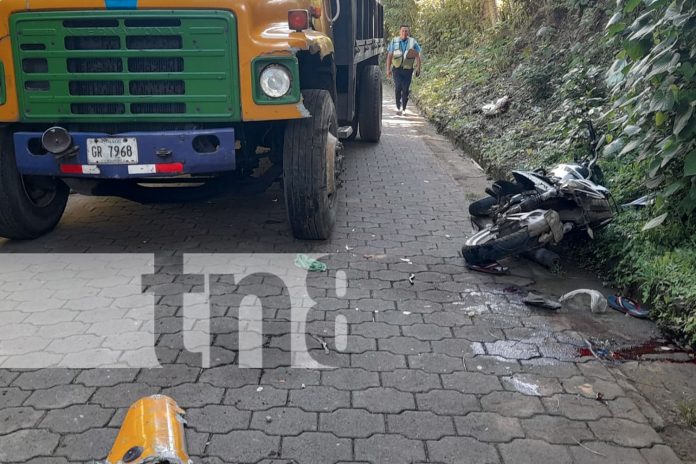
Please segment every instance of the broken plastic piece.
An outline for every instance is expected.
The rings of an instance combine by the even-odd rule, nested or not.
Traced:
[[[563,306],[558,302],[545,296],[532,293],[529,293],[522,301],[526,304],[532,306],[538,307],[551,310],[558,310]]]
[[[472,265],[474,264],[466,265],[468,269],[473,271],[490,274],[497,275],[505,275],[509,273],[509,268],[501,265],[495,262],[489,264],[483,265]]]
[[[569,303],[573,303],[578,295],[589,295],[590,299],[590,306],[592,313],[602,314],[607,312],[608,308],[608,302],[604,295],[599,291],[588,289],[580,289],[567,293],[558,300],[566,306]],[[583,305],[579,306],[583,308]]]
[[[312,272],[327,272],[327,265],[321,262],[306,255],[302,254],[297,254],[295,261],[295,265],[300,268]]]
[[[187,453],[185,443],[183,411],[172,398],[161,395],[154,395],[140,400],[131,406],[125,418],[114,445],[105,464],[139,464],[152,463],[193,464]]]

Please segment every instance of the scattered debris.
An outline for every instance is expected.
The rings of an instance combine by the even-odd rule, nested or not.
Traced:
[[[266,416],[265,419],[266,423],[272,423],[273,419],[271,416]]]
[[[371,260],[379,260],[384,259],[388,256],[385,254],[373,254],[371,255],[366,255],[362,256],[366,259]]]
[[[595,398],[595,400],[600,402],[604,402],[605,399],[603,394],[601,392],[597,392]]]
[[[413,264],[411,260],[412,259],[406,258],[402,258],[400,259],[403,263],[404,262],[411,265],[412,264]]]
[[[408,311],[403,311],[403,314],[407,316],[412,314],[412,312]]]
[[[415,286],[415,274],[411,273],[408,279],[410,284],[413,286],[414,284]]]
[[[261,392],[265,389],[264,388],[263,386],[259,386],[256,391],[260,393]]]
[[[511,99],[507,94],[494,102],[484,105],[481,109],[482,114],[487,117],[491,117],[499,115],[507,112],[511,103]]]
[[[295,261],[295,265],[300,268],[312,272],[326,272],[328,268],[326,264],[319,261],[308,256],[303,254],[297,254]]]
[[[606,313],[608,308],[608,304],[607,300],[601,292],[589,289],[580,289],[568,293],[560,298],[559,300],[563,305],[572,309],[579,309],[587,307],[576,302],[576,297],[580,295],[590,295],[590,306],[592,313],[599,314]]]
[[[557,310],[562,308],[562,306],[559,302],[552,299],[543,295],[535,294],[530,292],[522,301],[527,305],[541,308],[551,310]]]
[[[504,275],[509,274],[509,269],[495,262],[485,265],[478,265],[468,264],[467,268],[472,271],[484,273],[496,275]]]
[[[642,208],[653,205],[655,200],[656,194],[650,194],[639,198],[631,202],[622,205],[623,208],[628,208],[632,207],[637,208]]]
[[[345,245],[346,252],[347,251],[351,251],[355,248],[353,248],[347,245]]]
[[[331,353],[327,343],[322,339],[314,334],[310,334],[311,339],[312,338],[319,343],[322,347],[325,353],[327,354]]]
[[[576,443],[581,447],[586,450],[592,453],[593,454],[606,458],[606,455],[599,452],[591,449],[583,444],[575,438],[573,438]]]

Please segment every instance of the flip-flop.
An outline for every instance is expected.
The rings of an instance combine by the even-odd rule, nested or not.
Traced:
[[[616,296],[609,296],[607,299],[609,306],[613,309],[630,315],[637,318],[649,318],[649,311],[641,306],[638,302],[628,297]]]
[[[467,265],[467,268],[473,271],[490,274],[497,275],[505,275],[509,273],[509,268],[502,266],[495,262],[489,264],[483,265]]]

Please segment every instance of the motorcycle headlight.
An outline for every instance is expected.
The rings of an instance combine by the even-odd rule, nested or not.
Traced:
[[[292,80],[290,71],[285,66],[273,64],[266,67],[262,72],[260,76],[260,85],[262,90],[268,97],[275,98],[279,98],[287,95],[291,88],[292,84]]]

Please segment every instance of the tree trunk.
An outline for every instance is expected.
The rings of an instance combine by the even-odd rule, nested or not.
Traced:
[[[484,0],[486,17],[489,19],[492,25],[496,25],[498,18],[498,11],[497,0]]]

